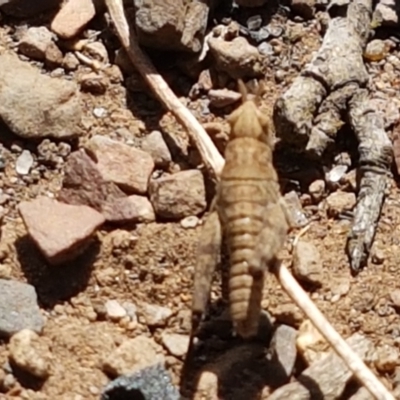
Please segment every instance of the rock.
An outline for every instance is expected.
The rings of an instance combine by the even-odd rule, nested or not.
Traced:
[[[173,219],[180,219],[188,216],[197,215],[203,212],[206,208],[205,187],[203,176],[201,172],[197,170],[189,170],[170,175],[151,181],[149,187],[150,200],[157,215],[164,218]]]
[[[314,16],[315,12],[315,8],[317,1],[318,0],[291,0],[291,10],[295,13],[301,16],[306,19],[310,19]]]
[[[188,350],[190,339],[191,338],[187,335],[178,334],[163,332],[161,338],[162,343],[169,352],[171,354],[176,357],[181,357],[185,356]]]
[[[51,24],[51,30],[57,34],[60,37],[64,39],[69,39],[77,35],[82,31],[90,20],[95,16],[96,12],[93,0],[67,0],[54,18]]]
[[[273,353],[273,359],[283,368],[287,378],[291,376],[293,371],[297,355],[296,340],[297,334],[297,330],[287,325],[279,325],[276,329],[271,340],[270,349]]]
[[[180,221],[181,226],[185,229],[189,229],[194,228],[199,225],[200,221],[200,220],[198,217],[194,216],[190,216],[185,218]]]
[[[148,1],[134,0],[135,10],[135,25],[137,32],[138,40],[142,45],[163,50],[199,52],[201,49],[208,18],[209,8],[205,2],[191,2],[187,3],[182,0],[176,0],[172,2],[167,2],[160,0],[152,0]]]
[[[93,155],[97,163],[97,166],[104,180],[115,183],[124,191],[132,193],[143,194],[147,192],[148,182],[151,174],[154,168],[154,162],[151,156],[147,153],[141,150],[136,149],[127,145],[102,136],[94,136],[88,143],[87,148]]]
[[[0,336],[8,337],[24,329],[30,329],[38,333],[42,331],[44,321],[37,303],[37,295],[34,287],[28,284],[11,280],[6,280],[0,279]]]
[[[241,94],[237,92],[225,88],[223,89],[213,89],[209,90],[208,95],[208,96],[210,100],[210,106],[212,106],[216,108],[223,108],[229,105],[231,105],[235,103],[241,99]]]
[[[121,319],[126,316],[127,313],[125,309],[115,300],[107,300],[106,304],[105,302],[105,307],[107,315],[111,320],[117,321]]]
[[[354,207],[356,203],[356,197],[354,193],[350,193],[338,191],[329,195],[326,200],[327,206],[328,215],[332,217],[336,217],[343,213],[347,211],[351,211]]]
[[[62,64],[63,68],[67,71],[74,71],[79,67],[80,63],[78,59],[73,53],[69,52],[70,53],[66,53],[62,62]]]
[[[19,52],[24,55],[32,59],[37,60],[44,60],[45,58],[46,50],[52,41],[52,34],[46,27],[43,26],[39,27],[31,27],[26,30],[22,36],[19,42],[18,47]]]
[[[107,358],[103,362],[102,369],[107,373],[113,376],[132,374],[139,371],[144,368],[160,363],[163,363],[162,349],[154,340],[144,336],[138,336],[133,339],[127,339],[115,350],[111,352]]]
[[[150,201],[144,196],[133,195],[120,198],[117,198],[104,204],[102,208],[102,212],[106,218],[108,222],[117,223],[146,223],[155,221],[155,215],[153,207]]]
[[[374,39],[368,43],[364,52],[364,58],[365,58],[370,61],[379,61],[385,58],[389,53],[390,48],[386,42],[380,39]]]
[[[98,211],[103,213],[107,221],[113,221],[120,218],[121,213],[120,209],[115,209],[113,204],[115,200],[128,197],[113,183],[105,181],[102,176],[95,163],[83,150],[79,150],[70,154],[64,169],[64,176],[62,188],[58,195],[58,200],[71,205],[86,205],[93,208]]]
[[[16,165],[16,172],[20,175],[25,175],[29,174],[30,170],[32,167],[34,160],[31,153],[27,150],[23,150],[19,157],[17,158]]]
[[[261,55],[256,47],[249,44],[245,38],[241,37],[237,37],[231,41],[226,41],[220,38],[212,37],[208,40],[210,51],[216,61],[216,66],[219,70],[227,73],[232,79],[259,77],[262,73],[262,64]]]
[[[41,379],[45,379],[50,375],[51,361],[51,355],[50,350],[46,343],[34,331],[27,329],[23,329],[12,336],[9,343],[10,359],[16,366],[34,376]]]
[[[325,181],[321,179],[317,179],[310,184],[309,188],[309,192],[314,202],[319,203],[322,199],[324,195],[325,191]]]
[[[147,303],[141,303],[139,306],[139,317],[140,321],[151,327],[164,326],[169,318],[172,316],[172,310],[169,308]]]
[[[65,204],[43,196],[40,196],[34,200],[21,202],[17,207],[30,236],[50,264],[54,265],[69,261],[73,259],[85,250],[93,233],[104,223],[105,219],[102,214],[91,208],[86,206]],[[42,218],[45,214],[46,218]]]
[[[95,72],[91,72],[80,77],[80,83],[82,91],[89,92],[97,95],[104,94],[106,91],[109,83],[105,76],[100,75]]]
[[[322,264],[319,251],[313,243],[302,240],[299,240],[296,246],[294,246],[293,267],[293,272],[296,278],[304,282],[310,283],[317,286],[322,286],[323,282],[323,273]]]
[[[284,195],[284,199],[287,209],[288,214],[290,219],[291,226],[293,227],[300,228],[308,224],[308,220],[303,211],[301,203],[299,197],[295,191],[291,191]]]
[[[63,62],[63,54],[61,51],[54,42],[51,42],[47,48],[46,47],[45,58],[45,63],[48,68],[55,68],[61,66]]]
[[[114,400],[117,398],[123,398],[130,399],[139,398],[143,400],[156,400],[160,399],[167,400],[177,400],[181,399],[178,389],[173,386],[170,375],[162,365],[155,365],[141,370],[134,374],[129,376],[122,376],[109,383],[104,390],[102,395],[101,400]]]
[[[387,345],[382,345],[377,347],[375,356],[374,365],[378,371],[384,374],[392,374],[398,364],[399,354],[400,356],[398,349],[392,346]]]
[[[47,137],[52,137],[60,139],[78,135],[77,126],[81,116],[81,107],[78,87],[74,82],[57,78],[51,78],[43,74],[36,68],[27,63],[20,60],[17,56],[3,53],[0,57],[0,117],[16,135],[29,139],[35,139]]]
[[[160,131],[153,131],[142,138],[141,145],[142,150],[146,152],[152,156],[156,167],[167,167],[171,163],[172,159],[169,149],[166,144]]]
[[[34,1],[30,0],[0,0],[0,10],[6,14],[13,17],[22,18],[27,18],[34,17],[44,12],[57,8],[61,1],[62,0],[38,0]]]
[[[398,23],[398,11],[395,0],[380,0],[376,6],[373,16],[373,21],[377,21],[378,23],[384,25],[382,26],[395,27]]]
[[[346,173],[348,169],[348,167],[349,166],[340,164],[341,165],[337,165],[333,168],[326,174],[326,178],[327,182],[333,186],[332,184],[335,184],[341,181],[341,180]]]
[[[399,309],[400,307],[400,289],[396,289],[390,292],[390,298],[394,306]]]

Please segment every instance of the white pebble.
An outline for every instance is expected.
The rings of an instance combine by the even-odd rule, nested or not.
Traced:
[[[119,320],[126,316],[127,313],[125,309],[115,300],[108,300],[105,304],[106,311],[108,316],[111,320]]]
[[[20,175],[27,175],[32,167],[34,160],[31,154],[28,150],[23,150],[16,162],[16,172]]]
[[[196,216],[188,216],[180,221],[181,226],[186,229],[193,228],[195,228],[199,223],[199,218]]]

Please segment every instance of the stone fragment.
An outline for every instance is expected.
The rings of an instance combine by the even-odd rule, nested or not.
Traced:
[[[60,37],[64,39],[69,39],[77,35],[82,31],[90,20],[95,16],[96,12],[93,0],[67,0],[54,18],[51,24],[51,30],[57,34]]]
[[[170,375],[162,365],[159,364],[154,366],[148,367],[141,370],[132,375],[126,376],[122,376],[109,383],[104,390],[102,395],[101,400],[113,400],[117,398],[123,398],[130,399],[139,398],[145,400],[154,400],[158,399],[169,400],[180,400],[181,398],[178,389],[173,386]]]
[[[194,216],[190,216],[185,218],[180,221],[180,225],[185,229],[192,229],[196,227],[200,223],[200,219],[198,217]]]
[[[326,199],[328,215],[332,217],[336,217],[345,212],[350,211],[353,209],[356,203],[356,197],[354,193],[350,193],[338,191],[329,195]]]
[[[52,34],[46,27],[43,26],[39,27],[31,27],[26,30],[22,36],[19,42],[18,47],[19,52],[24,55],[32,59],[37,60],[44,60],[45,58],[46,50],[52,41]]]
[[[105,372],[113,376],[132,374],[139,371],[144,368],[152,366],[159,363],[163,363],[164,359],[162,355],[162,349],[154,340],[144,336],[138,336],[134,338],[125,340],[118,348],[111,352],[107,358],[103,361],[102,368]]]
[[[261,55],[256,47],[249,44],[245,38],[241,37],[237,37],[231,41],[226,41],[220,38],[211,37],[208,41],[210,52],[213,56],[215,60],[217,68],[221,71],[226,72],[232,79],[259,77],[262,73],[262,66]]]
[[[317,179],[310,184],[309,188],[309,192],[314,202],[319,203],[322,199],[324,195],[325,191],[325,181],[321,179]]]
[[[183,0],[167,1],[157,0],[134,0],[135,12],[135,25],[139,42],[143,45],[163,50],[198,52],[201,50],[204,35],[207,24],[209,9],[208,3],[196,1],[192,2],[186,2]]]
[[[102,207],[102,214],[106,217],[107,221],[115,223],[142,223],[155,221],[155,215],[153,207],[150,201],[146,197],[137,195],[133,195],[129,196],[125,196],[121,198],[116,198],[111,201],[105,203]]]
[[[21,61],[17,56],[3,53],[0,57],[0,117],[16,135],[29,139],[35,139],[47,137],[52,137],[60,139],[75,136],[79,133],[78,126],[81,116],[81,110],[79,92],[79,88],[74,82],[57,78],[52,78],[40,73],[38,69],[25,62]]]
[[[25,201],[20,203],[18,207],[19,212],[30,236],[49,263],[54,265],[69,261],[73,259],[84,251],[87,246],[92,235],[105,221],[103,215],[90,207],[65,204],[47,197],[41,196],[32,201]]]
[[[141,150],[136,149],[125,144],[108,138],[103,136],[94,136],[89,142],[87,146],[88,151],[93,154],[98,168],[104,180],[117,184],[122,190],[132,193],[143,194],[147,192],[148,182],[151,174],[154,168],[154,162],[151,156],[147,153]]]
[[[73,71],[77,69],[79,67],[80,63],[76,56],[73,53],[69,52],[67,53],[66,53],[62,62],[62,64],[63,68],[67,71]]]
[[[169,165],[172,160],[171,154],[166,144],[160,131],[153,131],[147,135],[143,138],[141,142],[141,146],[142,150],[150,154],[153,158],[154,162],[157,167],[165,167]]]
[[[374,39],[368,43],[364,52],[364,58],[365,58],[370,61],[379,61],[385,58],[389,53],[390,48],[386,42],[380,39]]]
[[[8,337],[24,329],[30,329],[38,333],[42,331],[44,321],[37,303],[37,295],[34,287],[28,284],[11,280],[0,279],[0,336]]]
[[[289,378],[292,374],[297,356],[297,352],[296,343],[297,332],[294,328],[287,325],[279,325],[276,329],[271,340],[270,348],[272,352],[275,361],[280,364],[284,371],[287,378]]]
[[[121,306],[117,300],[107,300],[106,304],[105,302],[105,307],[107,315],[111,320],[116,321],[120,320],[121,319],[127,315],[126,310]]]
[[[106,92],[108,84],[106,77],[94,72],[91,72],[80,77],[80,84],[83,91],[98,95],[103,94]]]
[[[373,21],[377,23],[377,25],[382,24],[382,26],[393,27],[397,26],[398,22],[398,6],[396,0],[380,0],[376,6],[373,15]]]
[[[171,354],[176,357],[181,357],[185,356],[188,350],[190,339],[188,335],[177,334],[173,333],[163,332],[161,338],[162,343],[169,352]]]
[[[155,304],[145,303],[141,303],[139,306],[139,320],[149,326],[153,327],[160,326],[164,326],[169,318],[170,318],[172,314],[172,310],[170,308],[159,306]]]
[[[213,89],[209,90],[208,95],[208,96],[210,100],[210,106],[212,106],[216,108],[223,108],[229,105],[231,105],[235,103],[241,99],[241,94],[232,90],[230,90],[225,88],[223,89]]]
[[[48,345],[34,331],[27,329],[23,329],[11,337],[9,344],[9,349],[10,353],[9,356],[11,361],[22,370],[25,371],[34,376],[41,379],[45,379],[50,375],[51,361],[52,357]]]
[[[315,245],[309,242],[303,240],[299,240],[297,244],[294,248],[293,267],[293,272],[296,278],[304,282],[310,283],[317,286],[322,286],[323,280],[323,275],[322,264],[320,254],[318,250]]]
[[[40,14],[47,11],[54,9],[58,7],[62,0],[34,0],[36,1],[28,0],[0,0],[0,10],[6,14],[13,17],[22,18],[26,18],[35,17]]]
[[[32,155],[29,150],[23,150],[19,157],[17,158],[16,165],[16,172],[20,175],[25,175],[29,174],[30,170],[32,167],[34,160]]]
[[[149,188],[150,199],[157,215],[164,218],[173,219],[180,219],[188,216],[197,215],[204,211],[206,207],[205,190],[205,186],[203,176],[201,172],[197,170],[188,170],[169,175],[156,180],[151,180]]]
[[[55,68],[61,66],[63,62],[63,54],[56,44],[52,41],[46,49],[45,56],[45,63],[48,68]]]
[[[296,192],[292,191],[284,194],[284,199],[287,209],[290,221],[292,227],[300,228],[308,224],[308,220],[305,214],[304,214],[300,200]]]
[[[374,365],[378,371],[384,374],[392,374],[398,365],[399,355],[400,355],[398,349],[392,346],[386,344],[377,347],[375,356]]]

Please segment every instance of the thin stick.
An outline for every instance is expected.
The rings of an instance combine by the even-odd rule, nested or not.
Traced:
[[[153,92],[158,98],[166,109],[173,113],[185,128],[199,151],[206,167],[218,178],[222,169],[225,161],[204,129],[194,116],[178,99],[162,77],[157,72],[151,61],[138,45],[135,33],[129,27],[124,12],[122,0],[106,0],[106,4],[110,15],[120,40],[131,61]]]
[[[336,353],[340,356],[359,381],[371,394],[376,400],[396,400],[393,396],[373,373],[357,355],[323,315],[306,293],[294,278],[286,266],[281,263],[277,263],[275,273],[281,285],[296,304],[311,321],[318,330],[332,347]]]

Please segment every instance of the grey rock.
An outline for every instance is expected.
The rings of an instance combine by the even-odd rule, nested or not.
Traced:
[[[34,287],[28,284],[11,280],[6,280],[0,279],[0,336],[9,337],[23,329],[30,329],[38,333],[42,331],[44,323],[37,301],[37,295]]]
[[[39,27],[32,27],[26,30],[23,35],[19,43],[18,48],[19,52],[30,58],[37,60],[44,60],[47,49],[52,42],[52,34],[46,27],[43,26]]]
[[[32,167],[34,160],[31,153],[27,150],[24,150],[17,159],[16,164],[16,172],[20,175],[27,175]]]
[[[58,78],[51,78],[40,73],[38,69],[25,62],[21,61],[17,56],[10,54],[2,54],[0,58],[0,117],[16,135],[26,138],[39,138],[50,137],[59,138],[72,137],[78,134],[78,126],[81,116],[79,89],[76,83]]]
[[[173,385],[169,374],[162,365],[156,365],[144,369],[130,376],[122,376],[116,379],[107,385],[102,393],[101,400],[115,400],[124,398],[129,399],[139,398],[146,400],[157,400],[161,399],[166,400],[179,400],[180,396],[177,388]]]

